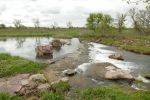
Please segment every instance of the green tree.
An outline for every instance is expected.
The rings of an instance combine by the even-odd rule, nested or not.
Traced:
[[[6,25],[4,24],[0,24],[0,29],[2,29],[6,28]]]
[[[146,5],[146,8],[150,8],[150,0],[125,0],[123,1],[127,1],[128,4],[133,3],[137,4],[137,5],[142,2],[143,3],[147,4]]]
[[[112,21],[112,19],[110,15],[106,15],[101,13],[91,13],[87,19],[87,22],[86,26],[90,29],[95,31],[100,30],[104,31],[108,28],[109,28],[110,25]]]
[[[34,27],[36,28],[40,28],[40,22],[38,18],[37,19],[33,19]]]
[[[116,24],[119,31],[121,34],[122,31],[125,27],[126,15],[127,14],[118,14],[117,17],[117,23]]]
[[[91,13],[87,19],[87,24],[86,24],[89,29],[96,30],[99,26],[100,22],[102,21],[103,15],[102,13]]]
[[[99,24],[99,29],[103,31],[101,32],[105,32],[108,28],[109,29],[112,22],[112,17],[109,15],[103,15],[103,16],[100,26]]]
[[[13,23],[16,28],[20,28],[24,25],[22,25],[22,21],[17,19],[16,20],[15,19]]]
[[[68,28],[73,28],[72,22],[70,21],[66,23]]]
[[[143,34],[148,33],[146,30],[150,28],[150,11],[148,7],[146,10],[139,10],[137,9],[133,8],[129,10],[129,13],[131,18],[133,22],[133,25],[135,29],[136,30]]]

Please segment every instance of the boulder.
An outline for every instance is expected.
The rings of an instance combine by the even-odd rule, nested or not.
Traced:
[[[50,87],[51,86],[47,83],[43,84],[42,84],[37,87],[38,91],[43,92],[43,91],[47,91]]]
[[[60,50],[63,44],[59,39],[54,39],[51,43],[52,47],[57,50]]]
[[[110,63],[93,63],[91,64],[90,64],[86,67],[88,67],[85,73],[85,75],[94,79],[101,80],[124,80],[128,82],[128,81],[130,82],[134,80],[133,76],[127,71],[125,70],[123,70],[117,67]]]
[[[34,81],[27,79],[23,79],[25,80],[21,80],[21,85],[25,87],[28,87],[29,89],[33,89],[37,87],[37,85]]]
[[[36,74],[32,75],[28,78],[31,80],[35,82],[42,83],[46,83],[47,80],[46,79],[43,74]]]
[[[134,78],[133,77],[128,71],[116,68],[113,66],[110,66],[106,67],[107,70],[105,74],[105,79],[115,80],[118,79],[122,79],[133,80]]]
[[[36,50],[37,55],[35,56],[38,58],[52,58],[53,56],[53,47],[50,45],[46,45],[44,46],[37,46],[35,50]]]
[[[109,58],[114,59],[120,60],[124,60],[122,55],[118,53],[117,53],[110,55]]]
[[[65,78],[60,79],[60,81],[65,82],[69,82],[69,78],[67,77],[63,77]]]
[[[75,70],[71,69],[66,69],[68,70],[63,71],[64,75],[68,76],[72,76],[76,74],[77,72]]]

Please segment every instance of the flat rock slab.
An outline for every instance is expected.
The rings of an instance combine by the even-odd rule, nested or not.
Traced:
[[[1,78],[0,81],[0,92],[8,92],[8,93],[16,95],[16,94],[19,95],[31,95],[35,93],[39,90],[39,91],[43,90],[41,91],[46,91],[49,86],[49,84],[45,82],[47,82],[47,81],[43,74],[35,74],[30,76],[30,74],[20,74],[12,77],[6,78]]]
[[[119,79],[124,80],[134,80],[133,76],[127,71],[125,70],[121,70],[123,69],[118,68],[112,64],[110,63],[92,63],[94,64],[90,64],[87,66],[88,68],[85,73],[86,76],[91,77],[95,79],[101,80],[101,79],[116,80],[121,80]]]
[[[5,78],[0,79],[1,80],[0,83],[0,92],[7,92],[11,94],[13,94],[17,92],[22,88],[21,81],[21,80],[26,79],[29,77],[29,74],[20,74],[18,75],[13,77]]]

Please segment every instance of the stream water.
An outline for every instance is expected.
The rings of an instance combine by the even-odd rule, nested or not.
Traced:
[[[88,48],[89,53],[89,57],[90,61],[79,66],[77,67],[80,69],[84,72],[86,73],[87,65],[87,64],[91,63],[102,62],[107,62],[111,63],[120,68],[123,69],[130,71],[134,76],[134,77],[143,81],[145,82],[143,83],[134,84],[131,86],[137,89],[146,89],[150,90],[150,81],[145,79],[143,76],[145,75],[149,75],[150,77],[150,56],[146,55],[143,55],[130,52],[123,50],[118,49],[114,47],[104,45],[95,43],[89,43],[89,50]],[[48,43],[54,39],[50,37],[31,37],[29,38],[14,38],[0,39],[0,53],[9,53],[12,55],[23,57],[32,60],[37,60],[36,58],[36,54],[35,50],[36,46],[41,45],[50,44]],[[58,58],[67,54],[72,53],[76,50],[77,50],[80,43],[79,39],[75,38],[71,38],[73,39],[60,39],[68,43],[62,47],[60,51],[54,51],[53,54],[53,58]],[[107,57],[111,54],[117,52],[118,52],[122,54],[125,60],[123,61],[114,60]]]
[[[50,43],[54,38],[48,37],[33,37],[29,38],[9,38],[2,40],[0,40],[0,53],[8,53],[12,55],[23,57],[31,60],[39,60],[36,57],[36,53],[35,48],[40,45],[46,45]],[[80,44],[79,40],[76,38],[72,38],[74,39],[61,39],[61,40],[66,42],[69,45],[65,45],[60,49],[62,50],[56,51],[53,52],[53,58],[51,59],[58,58],[69,53],[71,53],[77,49],[78,49],[78,45]]]

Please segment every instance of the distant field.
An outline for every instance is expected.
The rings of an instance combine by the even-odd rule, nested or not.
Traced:
[[[113,29],[109,30],[108,31],[104,33],[100,32],[95,32],[85,28],[81,28],[65,29],[54,29],[42,28],[38,29],[30,28],[19,29],[11,28],[7,28],[5,29],[0,29],[0,37],[22,37],[39,36],[49,36],[63,38],[69,38],[76,37],[82,39],[80,40],[85,40],[90,41],[97,42],[109,45],[115,46],[131,51],[138,53],[141,53],[150,55],[150,35],[141,35],[136,32],[132,29],[127,29],[122,32],[123,33],[118,33],[118,31],[117,29]]]

